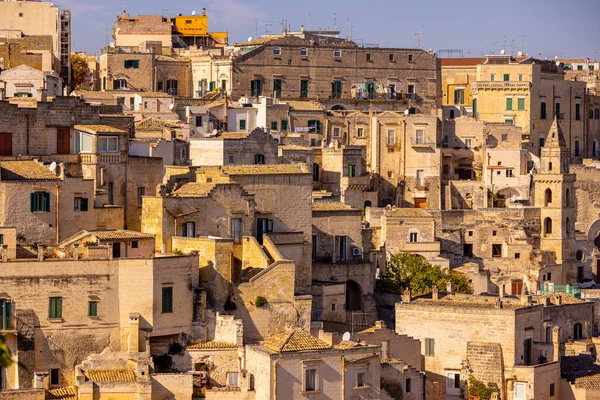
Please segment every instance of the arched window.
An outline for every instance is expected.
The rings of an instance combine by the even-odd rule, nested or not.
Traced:
[[[545,192],[545,204],[543,205],[547,206],[552,203],[552,193],[551,189],[547,188]]]
[[[574,340],[578,340],[583,338],[583,333],[582,324],[580,323],[575,323],[573,329],[573,338]]]
[[[552,233],[552,221],[549,217],[544,220],[544,234],[547,235]]]
[[[362,291],[360,285],[352,280],[346,281],[346,311],[357,311],[362,310]]]
[[[368,208],[366,207],[371,207],[372,205],[371,201],[368,200],[364,202],[364,209]]]
[[[565,205],[566,207],[570,207],[571,205],[571,199],[570,192],[569,188],[567,188],[565,194]]]

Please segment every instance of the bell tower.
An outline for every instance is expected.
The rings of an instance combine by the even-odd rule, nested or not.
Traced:
[[[562,131],[555,117],[544,145],[541,150],[540,163],[540,171],[534,175],[534,200],[535,206],[541,209],[541,233],[540,248],[545,251],[556,253],[556,264],[563,264],[563,284],[575,278],[570,270],[570,261],[574,259],[575,241],[576,202],[575,198],[574,185],[576,178],[575,174],[569,173],[570,159],[570,154],[564,139]]]

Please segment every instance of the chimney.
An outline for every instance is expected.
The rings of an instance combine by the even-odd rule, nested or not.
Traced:
[[[42,245],[38,245],[37,249],[38,251],[38,259],[39,261],[43,261],[44,259],[44,249]]]
[[[555,304],[560,306],[561,304],[562,306],[562,296],[559,294],[557,294],[556,296],[555,294],[556,302]]]
[[[546,296],[544,305],[547,307],[547,306],[551,306],[552,305],[551,301],[549,297],[547,297]]]
[[[140,313],[129,313],[130,327],[129,331],[128,350],[130,352],[139,352],[139,323]]]
[[[449,295],[454,295],[455,293],[455,286],[454,282],[450,281],[448,281],[446,286],[446,290]]]
[[[438,290],[437,286],[433,286],[435,287],[432,287],[432,299],[435,300],[439,300],[439,288]]]
[[[520,299],[521,305],[528,306],[532,305],[532,296],[527,293],[524,290],[520,297]]]
[[[499,298],[504,298],[506,296],[505,289],[505,284],[504,286],[503,284],[499,286]]]
[[[206,8],[202,8],[202,16],[206,16],[207,14]]]
[[[77,261],[79,257],[78,250],[79,244],[73,244],[73,260],[76,261]]]
[[[559,361],[560,359],[560,328],[558,325],[554,325],[552,329],[552,333],[553,353],[553,361]]]
[[[300,30],[303,34],[305,30],[304,28],[304,25],[301,25]]]
[[[409,288],[407,288],[404,292],[402,296],[402,302],[405,303],[410,303],[412,298],[411,297],[411,293]]]

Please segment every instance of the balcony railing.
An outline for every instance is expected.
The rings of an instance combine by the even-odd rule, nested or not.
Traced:
[[[435,147],[435,142],[427,138],[411,138],[410,143],[411,141],[411,146],[414,148],[424,148]]]
[[[512,90],[528,90],[532,87],[530,82],[525,82],[497,81],[479,81],[472,84],[474,90],[505,90],[503,89]]]
[[[124,163],[126,159],[126,155],[121,152],[114,153],[80,153],[81,163],[86,164],[115,164]]]

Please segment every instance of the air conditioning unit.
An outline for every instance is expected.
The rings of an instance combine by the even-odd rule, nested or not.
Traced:
[[[352,255],[355,256],[361,256],[362,254],[362,248],[354,247],[352,250]]]

